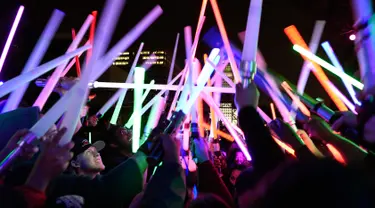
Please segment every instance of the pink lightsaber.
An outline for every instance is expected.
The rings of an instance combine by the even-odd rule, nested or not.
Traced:
[[[58,67],[56,69],[49,79],[48,80],[45,87],[44,87],[33,105],[33,106],[37,106],[42,110],[48,98],[52,92],[59,80],[62,72],[66,66],[68,62],[69,61],[66,61]],[[93,19],[92,15],[89,15],[80,29],[76,37],[72,42],[68,48],[66,52],[67,53],[68,53],[76,49],[78,46],[89,27]]]
[[[230,133],[231,134],[241,150],[244,154],[248,161],[249,160],[250,162],[251,158],[251,157],[245,145],[239,137],[237,133],[231,124],[221,111],[220,109],[211,96],[209,96],[206,92],[202,92],[201,95],[201,96],[209,106],[213,108],[217,116],[218,115],[219,116]]]
[[[24,10],[24,6],[20,6],[17,13],[16,17],[14,21],[11,29],[1,55],[0,60],[0,73],[2,69],[10,47],[16,31],[18,27],[20,21]]]
[[[192,44],[191,27],[189,26],[184,28],[185,47],[185,51],[186,55],[188,70],[189,68],[188,74],[188,78],[186,84],[190,87],[185,87],[183,91],[179,100],[179,102],[186,103],[188,97],[189,91],[191,95],[192,94],[194,85],[194,80],[193,82],[194,76],[194,71],[193,62],[194,56],[193,58],[191,52],[192,48]],[[192,106],[191,110],[192,122],[197,122],[197,112],[195,106]],[[185,124],[186,126],[186,122],[188,119],[185,120]],[[186,142],[184,136],[184,143]],[[178,103],[179,106],[182,103]]]
[[[0,98],[22,86],[23,84],[31,81],[46,73],[56,67],[60,65],[67,60],[68,60],[81,53],[91,48],[91,45],[87,45],[79,48],[76,50],[64,55],[54,59],[38,67],[37,67],[31,71],[24,73],[10,80],[9,80],[2,85],[0,87]]]
[[[111,49],[103,56],[98,56],[102,52],[104,52],[103,48],[107,45],[104,44],[95,46],[90,62],[87,67],[87,70],[84,70],[82,78],[78,84],[78,88],[76,92],[76,96],[75,105],[71,105],[70,108],[64,118],[62,125],[71,125],[75,127],[78,122],[79,118],[80,110],[83,106],[88,94],[87,86],[90,80],[96,80],[108,67],[112,62],[114,58],[118,56],[121,51],[125,51],[157,18],[161,15],[162,11],[160,6],[156,6],[151,12],[142,19],[140,23],[124,37]],[[97,34],[96,35],[95,42],[100,42],[103,37],[107,35],[106,31],[99,28],[105,28],[105,20],[103,23],[99,25]],[[74,132],[73,128],[68,128],[67,132],[60,141],[60,145],[65,144],[70,141]],[[86,72],[92,76],[84,76]],[[100,57],[100,59],[97,63],[97,61]],[[106,16],[105,14],[102,15]]]
[[[232,80],[227,77],[224,73],[216,68],[215,72],[223,79],[233,88],[235,88],[235,85]],[[207,58],[207,62],[212,66],[215,67],[213,63],[208,59]]]
[[[52,16],[39,39],[30,56],[22,72],[23,73],[27,72],[35,68],[39,65],[51,42],[53,37],[62,21],[65,14],[58,10],[54,10]],[[4,113],[13,110],[17,108],[28,86],[28,82],[23,85],[13,92],[11,94],[8,99],[6,104],[1,112]]]

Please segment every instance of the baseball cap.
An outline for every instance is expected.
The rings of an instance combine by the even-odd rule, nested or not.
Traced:
[[[89,143],[88,139],[79,137],[73,139],[75,145],[72,150],[72,151],[75,157],[80,154],[87,150],[87,149],[91,147],[95,147],[98,152],[102,150],[105,146],[105,142],[99,140],[94,143],[93,144]]]

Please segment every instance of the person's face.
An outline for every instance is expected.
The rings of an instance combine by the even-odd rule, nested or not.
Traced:
[[[246,159],[243,153],[241,152],[236,152],[235,163],[238,164],[243,164],[246,160]]]
[[[79,166],[83,171],[94,172],[100,172],[104,170],[105,168],[100,155],[98,151],[97,151],[95,147],[91,147],[79,155],[78,156],[77,158],[79,162]]]
[[[132,135],[132,133],[126,129],[124,128],[118,128],[116,131],[116,135],[119,140],[120,144],[123,146],[127,146],[131,145]]]
[[[240,170],[236,169],[234,169],[231,174],[230,179],[230,183],[233,185],[235,185],[237,179],[241,172]]]

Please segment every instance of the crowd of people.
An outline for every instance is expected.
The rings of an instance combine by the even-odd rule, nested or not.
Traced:
[[[300,129],[296,132],[289,124],[278,118],[266,125],[257,112],[259,93],[255,85],[251,84],[245,88],[240,84],[236,86],[235,102],[238,112],[239,126],[244,134],[247,148],[252,158],[249,162],[239,147],[234,143],[227,148],[214,148],[215,138],[204,138],[192,139],[189,157],[181,146],[181,137],[178,132],[170,135],[162,134],[153,134],[142,144],[136,153],[132,153],[132,131],[119,125],[110,124],[105,118],[99,119],[95,116],[87,116],[87,108],[82,110],[82,118],[70,143],[63,146],[57,145],[67,129],[57,125],[35,143],[22,145],[22,152],[15,162],[1,172],[0,199],[0,207],[133,207],[190,207],[194,208],[207,207],[217,208],[238,207],[242,208],[249,207],[375,207],[374,194],[374,157],[372,149],[375,138],[375,117],[369,114],[363,124],[363,112],[359,111],[359,115],[349,112],[341,112],[341,117],[331,125],[314,114],[307,123],[299,124]],[[17,131],[13,136],[9,138],[3,133],[0,159],[4,160],[18,145],[29,130],[10,128],[0,132]],[[161,141],[163,150],[162,161],[158,167],[151,169],[147,161],[154,141]],[[362,126],[358,140],[343,137],[339,132],[344,128],[358,128]],[[14,116],[16,112],[24,111],[23,115],[31,116],[36,108],[22,108],[0,115],[0,121],[4,117]],[[286,152],[276,143],[274,137],[293,147],[294,153]],[[11,120],[26,120],[22,115]],[[330,146],[334,146],[338,153],[332,150]],[[92,133],[92,144],[88,139]],[[369,105],[375,106],[370,98]]]

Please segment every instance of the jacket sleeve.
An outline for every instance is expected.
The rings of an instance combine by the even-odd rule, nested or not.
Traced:
[[[27,203],[27,207],[30,208],[41,208],[45,206],[46,200],[46,196],[44,192],[42,192],[38,191],[26,186],[18,186],[20,187],[15,187],[14,190],[15,190],[22,194],[24,199]]]
[[[249,106],[244,108],[240,109],[239,114],[239,123],[241,128],[245,135],[246,139],[247,147],[252,157],[252,162],[255,170],[265,172],[275,168],[280,162],[284,161],[285,155],[274,141],[268,129],[264,124],[261,118],[254,108]]]
[[[152,178],[148,184],[142,199],[140,207],[144,208],[145,207],[149,208],[150,207],[160,208],[173,207],[183,207],[186,194],[186,185],[183,170],[180,164],[176,163],[163,163],[162,166],[158,167],[155,173]]]
[[[234,207],[234,202],[232,197],[231,194],[222,180],[219,176],[216,170],[211,161],[206,161],[198,165],[198,189],[199,193],[209,193],[214,194],[218,196],[226,202],[230,207]]]
[[[101,183],[107,195],[108,199],[118,203],[123,207],[128,207],[131,203],[134,197],[143,190],[143,175],[147,167],[146,156],[141,153],[137,153],[136,155],[122,163],[112,170],[106,174],[101,177]]]

